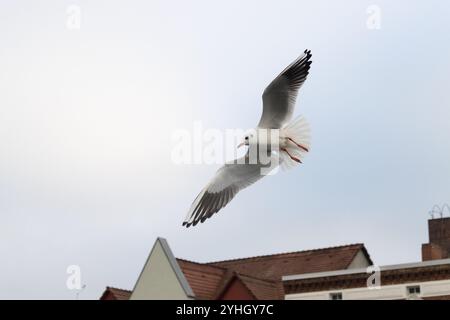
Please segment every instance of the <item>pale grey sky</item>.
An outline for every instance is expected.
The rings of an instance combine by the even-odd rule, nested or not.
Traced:
[[[97,299],[106,285],[131,289],[157,235],[167,238],[176,256],[198,261],[206,261],[363,242],[378,265],[420,260],[420,244],[427,241],[427,211],[436,203],[450,202],[450,90],[450,44],[446,39],[449,27],[450,4],[439,1],[234,1],[0,1],[0,215],[0,256],[0,298],[75,298],[75,292],[66,289],[66,267],[79,264],[86,289],[79,297]],[[191,129],[195,120],[210,128],[250,128],[256,125],[261,112],[261,94],[266,85],[305,49],[312,49],[313,62],[309,78],[300,93],[296,113],[305,115],[312,126],[312,151],[299,169],[269,177],[240,193],[230,205],[205,224],[185,230],[180,225],[193,199],[219,166],[215,165],[175,165],[170,161],[173,131],[182,128]],[[381,10],[381,30],[367,29],[367,6],[376,4]],[[77,5],[81,10],[80,30],[66,28],[68,5]]]

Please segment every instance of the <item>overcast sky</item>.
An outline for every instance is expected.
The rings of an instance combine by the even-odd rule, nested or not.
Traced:
[[[420,245],[426,241],[428,212],[434,204],[450,203],[450,44],[448,39],[450,4],[443,1],[233,1],[0,1],[0,288],[0,298],[42,298],[75,299],[76,293],[66,287],[67,267],[75,264],[81,267],[82,283],[88,285],[79,298],[97,299],[107,285],[131,290],[157,236],[166,237],[176,256],[202,262],[363,242],[377,265],[420,261]],[[185,229],[180,226],[193,199],[217,169],[218,165],[176,165],[171,161],[172,133],[179,129],[192,130],[194,121],[200,121],[205,128],[252,128],[260,119],[262,90],[275,76],[307,48],[312,50],[313,66],[297,102],[296,114],[304,114],[312,126],[312,150],[300,168],[268,177],[240,193],[219,215],[194,228]],[[381,11],[380,29],[367,28],[367,8],[375,3]],[[79,30],[73,23],[73,8],[81,10]]]

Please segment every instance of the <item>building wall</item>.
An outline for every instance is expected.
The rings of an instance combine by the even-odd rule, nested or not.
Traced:
[[[445,250],[446,256],[448,256],[450,252],[450,218],[446,218],[432,219],[428,220],[429,236],[429,243],[438,245],[441,249]],[[440,259],[444,257],[442,256],[437,258]]]
[[[183,288],[180,283],[159,241],[157,241],[147,261],[132,293],[130,300],[147,300],[170,299],[182,300],[190,298],[185,293]]]
[[[446,249],[441,247],[440,245],[433,243],[429,243],[425,244],[422,244],[422,261],[438,260],[443,259],[447,259],[448,257],[448,253]]]
[[[417,297],[425,299],[431,299],[434,297],[442,299],[449,295],[450,295],[450,280],[444,280],[440,281],[434,281],[410,283],[397,285],[383,285],[378,289],[370,289],[366,287],[362,288],[356,288],[340,290],[339,289],[333,290],[285,295],[286,300],[330,300],[330,293],[341,292],[343,300],[395,300],[408,299],[410,298],[407,292],[407,286],[415,286],[419,285],[421,289],[421,294]]]

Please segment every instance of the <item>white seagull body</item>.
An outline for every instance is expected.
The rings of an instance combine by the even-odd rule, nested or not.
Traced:
[[[291,122],[296,101],[298,91],[303,84],[309,72],[311,54],[309,50],[305,50],[304,54],[298,58],[281,72],[269,85],[263,93],[263,112],[257,129],[279,129],[279,163],[284,168],[290,168],[300,163],[304,155],[310,150],[310,140],[309,125],[303,117],[298,118]],[[234,161],[227,163],[219,169],[211,180],[199,194],[192,204],[183,225],[187,227],[203,222],[228,204],[239,191],[252,184],[265,176],[260,171],[268,166],[259,161],[253,162],[249,161],[249,151],[245,156]],[[243,144],[250,146],[258,144],[259,140],[250,135],[246,135]]]

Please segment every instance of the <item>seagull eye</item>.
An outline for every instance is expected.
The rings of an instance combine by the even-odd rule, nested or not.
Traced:
[[[245,140],[248,140],[248,136],[247,137],[246,135]]]

